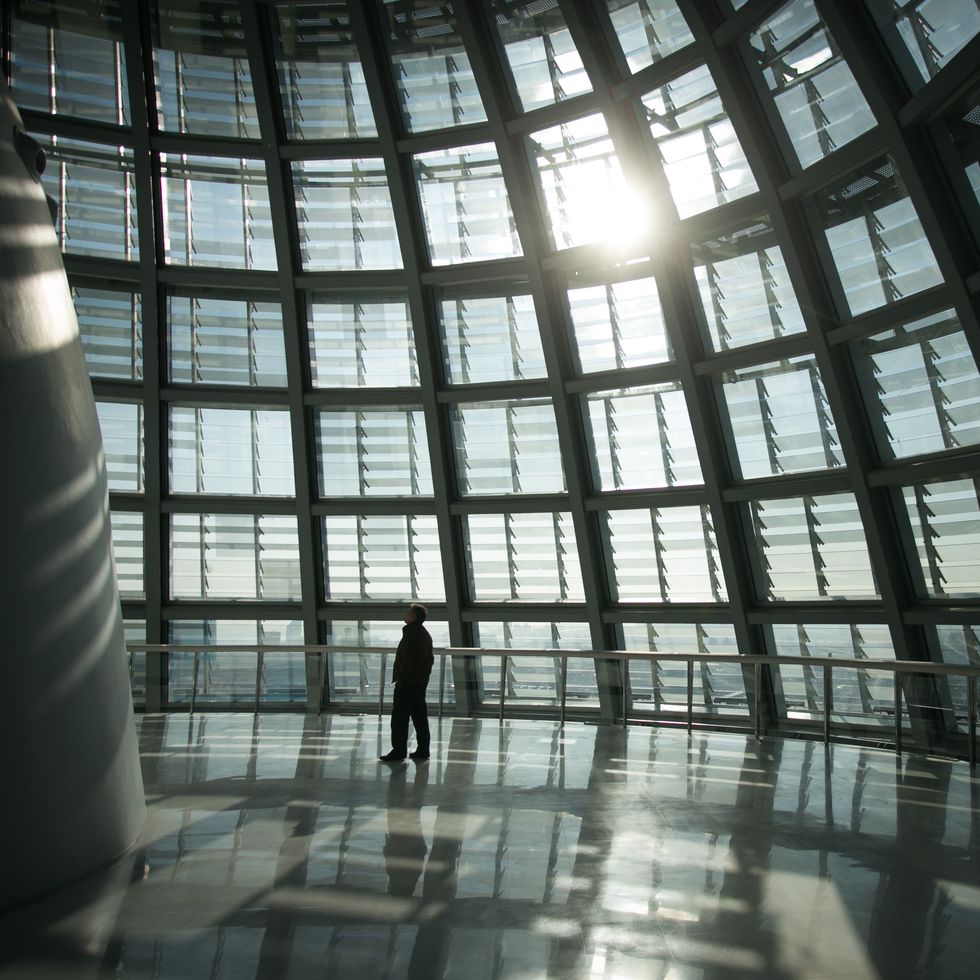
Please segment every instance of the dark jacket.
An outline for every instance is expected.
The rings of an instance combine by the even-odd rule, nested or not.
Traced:
[[[421,623],[408,623],[403,628],[403,635],[397,647],[393,671],[393,680],[397,683],[427,685],[434,662],[432,637]]]

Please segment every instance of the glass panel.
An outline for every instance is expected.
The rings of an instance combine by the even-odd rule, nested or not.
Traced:
[[[311,294],[307,311],[312,383],[314,387],[418,387],[419,379],[413,328],[408,302],[402,298],[370,303],[364,296],[350,299],[322,294]]]
[[[292,164],[299,228],[300,248],[303,268],[310,271],[340,271],[362,269],[395,269],[403,266],[387,177],[382,159],[363,158],[322,161],[303,161]]]
[[[597,392],[588,394],[584,400],[591,428],[591,448],[594,459],[593,476],[595,485],[600,491],[650,488],[703,483],[703,479],[684,393],[679,383],[666,383],[659,385]]]
[[[465,552],[468,564],[470,592],[473,601],[583,602],[585,597],[572,518],[569,513],[543,513],[490,514],[468,515],[463,517],[463,533]]]
[[[637,72],[675,51],[693,42],[694,38],[675,0],[607,0],[610,18],[631,72]]]
[[[167,306],[170,380],[177,383],[193,384],[285,387],[287,383],[281,307],[279,303],[221,299],[205,296],[188,297],[168,295]]]
[[[223,409],[172,406],[169,418],[169,485],[172,493],[284,496],[294,496],[294,476],[289,412],[276,410]]]
[[[474,642],[476,646],[491,649],[533,649],[592,650],[591,636],[588,624],[544,622],[520,623],[500,621],[473,623]],[[556,705],[560,703],[562,660],[549,657],[520,657],[507,660],[504,677],[506,701],[521,704]],[[598,706],[598,695],[594,660],[590,658],[571,658],[567,661],[566,700],[568,707]],[[480,657],[484,703],[498,700],[500,695],[502,658]]]
[[[546,370],[534,304],[531,296],[526,294],[509,294],[501,296],[462,297],[443,300],[440,306],[440,332],[443,348],[443,361],[446,380],[448,384],[470,384],[503,380],[514,380],[546,377]]]
[[[303,625],[300,620],[263,621],[231,620],[182,620],[169,623],[170,643],[181,645],[304,645]],[[255,703],[258,655],[250,652],[199,652],[195,703],[200,704]],[[296,650],[263,653],[261,672],[258,676],[260,701],[267,704],[286,703],[305,703],[307,699],[306,684],[305,654]],[[189,703],[194,682],[194,651],[168,653],[168,704]]]
[[[131,687],[134,706],[145,706],[146,690],[146,655],[144,650],[135,650],[128,653]],[[143,643],[147,641],[145,620],[139,620],[123,619],[124,642],[128,643]]]
[[[755,192],[757,187],[733,127],[725,111],[710,72],[706,66],[701,66],[652,91],[643,97],[651,132],[657,143],[672,196],[680,217],[685,218]]]
[[[949,664],[980,666],[980,625],[939,625],[927,628],[935,635],[938,646],[940,661]],[[969,723],[967,683],[964,677],[949,676],[946,680],[955,715],[956,721],[965,729]]]
[[[665,325],[655,278],[649,277],[630,281],[607,283],[568,289],[568,298],[578,370],[583,373],[614,369],[623,369],[673,361],[673,353]]]
[[[911,59],[918,74],[908,73],[906,81],[918,88],[937,74],[980,30],[980,9],[974,0],[869,0],[869,5],[888,39],[902,46]]]
[[[328,516],[323,519],[324,593],[326,600],[344,599],[409,601],[415,599],[422,602],[443,601],[445,596],[438,528],[435,515],[371,515],[367,516]]]
[[[768,219],[764,218],[749,226],[740,227],[716,238],[692,246],[694,269],[708,331],[708,339],[713,350],[725,350],[803,332],[806,328],[782,253]]]
[[[206,5],[158,1],[153,4],[152,26],[154,74],[157,93],[157,112],[159,127],[163,130],[219,136],[258,139],[260,134],[241,18],[237,2],[210,0]]]
[[[81,10],[77,4],[47,2],[42,4],[19,3],[14,5],[11,27],[11,93],[17,107],[119,125],[130,125],[124,47],[121,38],[120,10],[117,4],[89,2]]]
[[[413,162],[421,202],[431,264],[435,265],[513,257],[523,255],[494,143],[485,143],[415,155]]]
[[[907,323],[855,343],[851,348],[869,415],[872,419],[879,451],[885,459],[901,458],[980,443],[980,373],[954,310],[946,310],[923,319]]]
[[[844,466],[844,462],[835,424],[814,357],[809,355],[722,373],[720,380],[730,420],[732,437],[729,451],[733,470],[739,478],[748,479]]]
[[[539,174],[553,245],[557,250],[595,242],[607,242],[621,246],[647,234],[648,222],[643,197],[633,192],[625,180],[602,114],[595,114],[532,133],[530,139]]]
[[[824,657],[850,659],[895,660],[889,628],[883,625],[813,624],[786,624],[769,626],[773,651],[777,656]],[[832,672],[831,719],[838,724],[858,723],[894,726],[894,675],[880,671],[838,668]],[[823,668],[804,665],[779,665],[778,680],[786,716],[791,719],[822,719],[824,708]]]
[[[659,653],[701,653],[731,656],[739,654],[733,626],[721,624],[682,623],[658,623],[638,624],[626,623],[622,625],[625,650]],[[641,714],[649,711],[679,715],[687,712],[687,665],[681,661],[629,660],[629,679],[632,710]],[[694,664],[693,710],[697,714],[748,715],[748,706],[742,667],[737,664],[703,662]]]
[[[976,561],[980,548],[980,504],[977,480],[963,479],[921,484],[903,488],[903,495],[913,531],[916,551],[924,582],[925,594],[929,596],[970,597],[980,594],[980,564]]]
[[[432,0],[385,0],[392,63],[405,126],[411,133],[486,121],[486,117],[466,51],[457,33],[453,5]]]
[[[763,596],[775,600],[857,599],[874,598],[878,596],[863,527],[853,493],[842,493],[756,501],[749,505],[750,518],[764,574]]]
[[[108,146],[34,133],[44,150],[48,160],[42,178],[43,191],[57,203],[56,227],[62,252],[132,261],[139,260],[139,251],[133,151],[123,146]]]
[[[143,513],[112,511],[110,515],[113,557],[119,591],[122,599],[144,598],[143,535]]]
[[[277,72],[287,139],[350,139],[374,137],[377,133],[360,59],[352,34],[346,2],[282,2],[275,5],[275,27],[274,32]]]
[[[556,0],[492,0],[496,24],[524,111],[565,100],[581,93],[591,91],[591,85],[564,18]]]
[[[521,400],[464,404],[451,407],[450,413],[459,487],[463,495],[482,494],[547,493],[564,492],[565,485],[553,405],[549,399]]]
[[[164,197],[163,210],[165,261],[170,264],[257,269],[275,269],[277,265],[264,163],[258,160],[205,157],[161,153],[160,158]]]
[[[806,167],[875,126],[876,121],[851,72],[811,0],[792,0],[750,37],[754,52],[801,166]]]
[[[109,487],[110,491],[123,491],[143,493],[144,487],[143,404],[97,401],[96,405],[102,436]]]
[[[610,589],[613,601],[654,603],[683,602],[727,602],[727,592],[721,571],[717,544],[709,506],[694,506],[610,511],[605,513],[604,526]]]
[[[892,160],[883,157],[863,168],[848,175],[842,183],[817,194],[817,201],[834,263],[849,311],[852,316],[896,301],[942,282],[942,277],[913,205]]]
[[[326,624],[326,644],[351,647],[350,652],[333,652],[328,656],[329,696],[331,703],[377,704],[382,680],[386,686],[386,701],[390,696],[390,682],[395,650],[401,638],[403,622],[350,620],[334,620]],[[448,624],[426,618],[425,627],[432,637],[434,648],[449,647]],[[427,697],[430,702],[438,702],[439,694],[440,658],[436,659],[430,680]],[[446,703],[454,703],[453,674],[450,661],[446,665],[443,678],[443,698]],[[386,647],[389,651],[386,661],[381,658],[385,655],[357,652],[363,647]],[[386,676],[382,678],[382,663],[384,663]]]
[[[294,516],[204,514],[171,514],[170,519],[170,591],[172,599],[229,599],[296,600],[301,599],[297,522]]]
[[[360,407],[356,409],[318,409],[315,415],[318,480],[320,496],[432,496],[433,489],[424,415],[421,408],[399,407],[382,408]]]
[[[143,363],[142,324],[141,298],[139,293],[121,290],[94,289],[87,286],[72,285],[71,292],[87,365],[91,377],[105,377],[129,380],[141,380]]]

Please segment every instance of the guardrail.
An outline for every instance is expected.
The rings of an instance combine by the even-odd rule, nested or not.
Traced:
[[[967,699],[969,764],[974,768],[977,758],[977,679],[980,675],[980,665],[941,664],[928,662],[792,656],[765,657],[700,653],[657,653],[616,650],[580,651],[549,649],[447,648],[433,650],[439,661],[438,688],[438,718],[444,715],[446,657],[488,657],[501,659],[501,681],[499,699],[499,719],[505,718],[507,662],[512,659],[551,658],[560,660],[559,689],[560,721],[565,723],[568,661],[574,659],[617,661],[626,679],[629,661],[641,661],[646,663],[679,662],[686,664],[686,726],[691,731],[694,721],[694,667],[696,663],[725,664],[753,669],[752,729],[756,738],[762,737],[760,694],[763,667],[796,665],[822,669],[823,691],[823,741],[829,745],[831,734],[832,683],[834,670],[884,671],[898,675],[928,674],[963,677],[966,683]],[[318,655],[318,688],[322,700],[328,659],[333,654],[373,654],[381,656],[378,715],[383,715],[387,658],[392,655],[391,647],[353,647],[349,645],[261,645],[143,644],[130,642],[125,645],[130,652],[194,654],[190,712],[195,711],[201,653],[256,653],[255,711],[259,710],[264,657],[268,654],[295,653]],[[896,753],[902,752],[902,684],[894,683],[894,744]],[[629,683],[622,684],[622,727],[628,726],[630,715]],[[321,699],[317,709],[324,709]]]

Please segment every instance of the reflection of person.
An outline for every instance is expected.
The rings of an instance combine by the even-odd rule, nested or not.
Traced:
[[[389,882],[388,894],[409,898],[413,896],[419,879],[425,866],[425,860],[428,849],[423,833],[420,810],[423,804],[430,766],[421,766],[416,768],[412,786],[406,784],[406,767],[397,767],[391,777],[388,789],[388,829],[383,850]]]
[[[425,698],[427,685],[434,661],[432,638],[423,625],[427,614],[426,607],[413,602],[406,611],[402,637],[397,648],[393,671],[394,692],[391,719],[391,750],[379,759],[386,762],[403,761],[407,755],[409,719],[414,724],[417,746],[410,757],[419,762],[429,758],[430,736]]]

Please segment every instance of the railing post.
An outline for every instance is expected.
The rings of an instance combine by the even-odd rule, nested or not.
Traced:
[[[687,727],[689,733],[693,730],[693,696],[694,674],[694,660],[688,660],[686,666],[687,688],[686,692],[687,700]]]
[[[894,681],[894,730],[895,752],[900,755],[902,751],[902,697],[900,675],[896,670]]]
[[[190,714],[193,714],[195,710],[196,696],[198,684],[198,678],[200,651],[195,651],[194,656],[192,679],[192,687],[190,705]]]
[[[382,655],[379,689],[378,714],[379,720],[383,717],[384,695],[386,676],[387,655],[386,653]]]
[[[565,721],[567,686],[567,665],[568,661],[566,656],[561,656],[561,662],[560,681],[561,685],[560,694],[560,725],[563,726]]]
[[[754,734],[756,739],[760,739],[762,730],[761,721],[761,713],[760,709],[761,701],[760,691],[761,685],[761,663],[757,661],[754,665],[753,701],[754,705]]]
[[[977,755],[976,746],[976,732],[977,724],[976,717],[977,709],[976,676],[972,675],[967,678],[968,683],[969,745],[969,764],[971,768],[975,768]]]
[[[445,653],[440,656],[439,683],[438,718],[441,720],[443,716],[444,700],[445,659]]]
[[[254,714],[259,714],[261,691],[261,679],[264,654],[262,651],[257,651],[257,662],[255,686],[255,707]]]
[[[317,702],[317,711],[318,715],[322,715],[324,704],[324,695],[327,667],[327,653],[321,649],[318,653],[318,679]]]
[[[823,670],[823,718],[824,740],[825,746],[830,744],[830,723],[832,680],[832,667],[829,665],[824,665]]]
[[[506,681],[506,670],[508,658],[506,654],[501,658],[500,686],[499,709],[499,719],[501,722],[504,718],[504,708]]]
[[[629,696],[627,666],[628,662],[626,658],[620,658],[622,695],[622,726],[625,730],[628,724]]]

